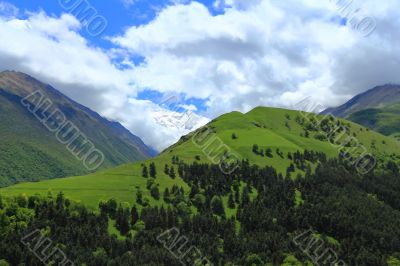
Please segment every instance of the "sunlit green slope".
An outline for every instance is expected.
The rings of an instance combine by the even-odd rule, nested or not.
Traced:
[[[214,163],[226,152],[237,155],[241,159],[248,159],[253,163],[263,166],[268,165],[273,166],[284,175],[291,162],[287,155],[296,151],[312,150],[326,153],[329,157],[337,157],[339,153],[338,147],[331,144],[325,139],[327,135],[318,130],[312,129],[312,120],[321,121],[320,117],[289,110],[259,107],[245,114],[234,112],[223,115],[212,121],[206,126],[186,136],[156,157],[143,162],[126,165],[85,176],[57,179],[32,183],[23,183],[1,189],[0,193],[4,195],[31,194],[63,191],[67,197],[84,203],[95,208],[100,200],[112,198],[131,203],[135,202],[136,193],[139,188],[150,201],[150,204],[163,204],[162,193],[166,187],[170,188],[175,184],[187,191],[190,189],[179,176],[173,179],[164,173],[165,164],[172,166],[172,159],[175,155],[185,162]],[[340,120],[340,125],[349,129],[345,135],[354,139],[351,145],[361,144],[380,161],[399,160],[400,143],[390,137],[385,136],[348,121]],[[142,164],[149,166],[150,162],[154,162],[157,169],[156,183],[158,183],[161,196],[160,200],[156,200],[150,196],[149,191],[146,187],[147,179],[142,176]],[[253,144],[258,144],[258,154],[253,152]],[[339,123],[335,119],[331,119],[329,123],[333,126]],[[268,149],[272,150],[270,156],[265,154]],[[208,129],[209,134],[201,134]],[[175,163],[174,168],[177,174],[177,167]],[[265,156],[260,155],[262,149]],[[205,141],[200,141],[203,137]]]

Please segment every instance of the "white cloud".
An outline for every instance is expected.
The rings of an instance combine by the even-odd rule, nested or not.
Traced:
[[[127,8],[135,4],[136,0],[121,0],[122,4]]]
[[[10,3],[4,1],[0,1],[0,15],[4,17],[14,17],[18,15],[19,11],[19,10],[17,7]]]
[[[13,69],[26,72],[52,84],[70,97],[110,118],[118,120],[146,142],[160,149],[167,147],[188,131],[207,122],[206,118],[197,115],[193,125],[185,129],[174,127],[178,114],[160,108],[152,102],[135,99],[138,92],[148,88],[163,93],[182,93],[189,97],[207,99],[207,118],[213,118],[220,114],[234,110],[247,111],[259,105],[289,106],[310,95],[326,106],[338,104],[357,93],[379,84],[390,82],[400,82],[400,78],[396,71],[400,66],[398,42],[400,21],[396,13],[399,2],[392,0],[379,3],[371,0],[354,3],[363,9],[362,14],[374,16],[378,26],[373,34],[366,39],[349,27],[340,25],[339,9],[331,1],[309,0],[274,1],[270,0],[227,0],[215,2],[215,6],[225,13],[214,17],[205,6],[196,2],[181,4],[187,1],[177,1],[160,11],[149,24],[130,28],[120,35],[108,37],[115,44],[109,51],[91,45],[78,33],[81,25],[73,16],[64,14],[60,17],[51,17],[43,13],[29,14],[27,20],[2,15],[0,21],[0,69]],[[144,62],[137,66],[130,60],[131,55],[144,57]],[[127,69],[121,69],[114,63],[116,59],[123,64]]]
[[[12,69],[28,73],[39,79],[49,83],[73,99],[93,109],[110,118],[119,120],[133,132],[143,138],[149,144],[156,148],[161,149],[171,144],[178,139],[180,135],[188,132],[188,130],[174,130],[174,134],[169,134],[164,126],[149,121],[153,119],[149,110],[154,109],[156,105],[143,101],[129,102],[128,96],[136,96],[138,89],[131,77],[131,71],[122,71],[113,65],[107,52],[95,47],[89,46],[86,40],[77,33],[81,25],[73,16],[65,14],[58,18],[50,17],[42,13],[32,14],[26,21],[14,18],[8,19],[0,19],[0,36],[5,36],[0,43],[0,70]],[[153,139],[153,132],[157,132]],[[161,132],[165,132],[164,136]]]
[[[136,135],[140,136],[145,143],[149,143],[160,150],[162,150],[174,143],[183,135],[188,133],[199,127],[205,125],[210,120],[190,112],[184,113],[179,113],[167,110],[149,101],[137,100],[131,97],[128,102],[121,108],[116,117],[119,121],[123,121],[123,125],[129,128],[131,128]]]
[[[213,116],[235,109],[245,112],[258,105],[282,105],[287,106],[312,94],[325,105],[334,105],[339,103],[358,92],[365,90],[381,82],[393,82],[400,81],[394,69],[395,64],[384,63],[388,56],[393,55],[397,48],[391,41],[388,47],[380,48],[380,43],[385,37],[381,33],[391,27],[389,37],[399,36],[396,29],[400,24],[397,17],[390,11],[398,4],[393,1],[384,4],[380,3],[376,11],[372,1],[353,4],[364,9],[360,14],[375,16],[381,27],[366,39],[350,27],[339,24],[340,9],[330,1],[305,0],[301,1],[250,1],[230,0],[228,1],[215,1],[214,6],[226,9],[223,15],[213,16],[205,6],[196,2],[186,5],[176,5],[165,8],[153,21],[146,25],[129,28],[123,35],[112,38],[113,42],[133,54],[138,54],[146,58],[146,62],[133,71],[135,80],[140,87],[151,87],[163,92],[175,91],[182,92],[194,97],[209,98],[209,115]],[[385,66],[375,73],[371,73],[376,65],[369,65],[375,60],[393,70],[387,73]],[[367,73],[371,76],[366,79],[362,76]]]

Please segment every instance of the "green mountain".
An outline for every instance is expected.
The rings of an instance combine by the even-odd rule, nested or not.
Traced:
[[[377,133],[357,124],[330,116],[320,116],[289,110],[259,107],[245,114],[234,112],[222,115],[205,126],[185,136],[154,158],[99,171],[88,175],[21,183],[0,189],[0,231],[4,237],[0,239],[0,255],[14,266],[23,262],[32,265],[29,250],[10,243],[19,237],[21,230],[34,231],[33,226],[47,224],[46,231],[76,265],[181,265],[179,256],[170,255],[174,246],[180,255],[194,245],[211,263],[199,263],[199,257],[186,256],[184,262],[188,265],[321,265],[324,260],[339,261],[336,265],[399,265],[400,231],[397,226],[400,218],[399,175],[400,143],[394,139]],[[377,161],[376,167],[364,176],[352,161],[343,159],[345,150],[357,159],[359,146],[365,147],[365,152],[373,155]],[[309,256],[301,251],[309,250],[311,241],[318,244]],[[335,251],[333,256],[319,256],[318,252]],[[165,233],[173,227],[178,229],[178,235]],[[188,238],[190,244],[175,244]],[[25,254],[18,258],[13,254]]]
[[[388,136],[392,136],[400,140],[400,104],[394,104],[379,108],[371,108],[363,110],[353,113],[348,116],[348,119],[356,123],[361,124],[365,126],[381,133]]]
[[[140,189],[147,198],[155,205],[163,204],[163,200],[156,201],[151,198],[150,191],[146,188],[148,180],[142,177],[142,164],[148,165],[154,161],[157,171],[157,182],[161,191],[176,185],[183,187],[185,191],[189,191],[189,186],[178,174],[174,180],[164,172],[165,165],[173,166],[176,173],[178,168],[171,163],[175,160],[191,163],[218,164],[223,156],[227,156],[226,160],[232,163],[237,159],[241,160],[248,159],[251,164],[256,164],[260,166],[272,166],[285,176],[288,168],[294,163],[288,154],[290,153],[310,151],[321,152],[332,158],[337,158],[342,150],[355,151],[351,154],[356,159],[360,150],[354,147],[361,144],[365,149],[365,153],[372,153],[378,163],[377,170],[389,160],[399,161],[400,157],[400,143],[393,138],[387,137],[354,123],[341,119],[328,118],[296,111],[263,107],[258,107],[245,114],[234,112],[223,115],[212,121],[207,125],[187,135],[156,157],[139,163],[125,165],[84,176],[57,179],[35,183],[22,183],[0,190],[3,195],[17,195],[21,193],[31,194],[63,191],[65,195],[75,200],[83,202],[95,209],[101,199],[106,200],[112,197],[120,201],[125,201],[131,203],[135,201],[135,191]],[[298,174],[304,175],[306,170],[296,165],[291,177],[295,179]],[[310,168],[315,168],[316,164],[310,163]],[[353,139],[348,143],[343,139]],[[256,144],[257,150],[253,151]],[[320,122],[320,127],[316,126]]]
[[[379,86],[365,92],[356,96],[341,106],[334,108],[330,108],[324,111],[323,114],[331,113],[336,116],[344,118],[367,127],[388,136],[393,136],[400,140],[400,85],[385,85],[383,86]]]
[[[90,173],[97,160],[101,168],[108,168],[129,162],[134,162],[148,158],[155,153],[137,137],[132,134],[119,123],[107,120],[91,110],[73,101],[50,86],[22,73],[7,71],[0,74],[0,186],[8,185],[22,181],[32,181]],[[54,110],[59,110],[65,117],[65,121],[77,127],[77,131],[68,131],[71,127],[56,125],[61,129],[52,133],[42,122],[45,116],[50,117]],[[83,159],[92,147],[98,149],[104,156],[104,162],[100,165],[102,157],[95,157],[93,152],[93,158]],[[75,141],[72,137],[72,133],[79,132],[83,133]],[[56,137],[58,132],[61,140],[67,140],[70,136],[71,142],[62,143]],[[48,125],[57,120],[48,119]],[[30,105],[31,110],[37,109],[34,113],[29,110],[27,105]],[[72,149],[77,154],[78,158],[68,149]],[[40,98],[41,102],[34,101]]]

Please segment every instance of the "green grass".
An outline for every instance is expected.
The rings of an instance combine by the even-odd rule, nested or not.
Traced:
[[[340,245],[339,241],[334,238],[330,236],[324,235],[318,234],[320,233],[317,233],[313,234],[313,237],[319,240],[319,239],[323,238],[323,240],[328,241],[326,242],[333,246],[338,247],[336,248],[340,247]]]
[[[139,187],[145,198],[148,198],[152,206],[159,206],[164,203],[162,199],[162,193],[166,187],[170,188],[175,184],[183,187],[188,191],[188,186],[178,177],[174,180],[159,171],[156,181],[159,185],[161,196],[161,200],[156,200],[152,197],[146,187],[147,179],[141,176],[142,171],[140,164],[128,164],[112,169],[103,171],[85,176],[80,176],[41,181],[42,182],[27,182],[4,188],[0,190],[1,194],[7,196],[18,195],[23,193],[27,195],[33,195],[37,193],[44,195],[50,192],[56,195],[60,190],[64,192],[65,196],[77,202],[81,202],[95,210],[101,200],[106,200],[113,198],[120,202],[126,202],[131,205],[136,202],[136,193]],[[163,169],[160,164],[156,164],[159,170]]]
[[[126,238],[125,236],[121,235],[121,234],[117,228],[115,226],[115,221],[110,219],[109,218],[108,225],[108,231],[110,235],[113,235],[117,237],[117,239],[121,240],[125,240]]]
[[[295,206],[297,207],[303,204],[304,204],[304,200],[303,200],[301,191],[297,190],[295,192]]]
[[[225,207],[225,214],[227,218],[230,218],[235,216],[237,212],[238,206],[238,204],[235,204],[235,208],[228,208],[228,201],[229,195],[227,196],[223,196],[222,199],[223,203]],[[251,193],[249,195],[251,200],[253,200],[257,197],[258,193],[256,189],[252,189]],[[243,190],[246,185],[244,182],[241,182],[240,185],[240,199],[241,199],[243,192]]]
[[[281,109],[262,107],[258,107],[248,113],[244,114],[237,112],[228,113],[212,121],[209,125],[216,132],[207,140],[214,140],[214,144],[219,139],[233,152],[240,155],[241,158],[247,158],[252,163],[262,166],[268,165],[273,166],[280,172],[285,173],[287,168],[291,162],[286,156],[288,152],[311,150],[323,152],[331,157],[337,157],[339,153],[339,148],[325,141],[321,141],[314,138],[315,133],[311,133],[309,138],[303,137],[304,129],[295,120],[296,115],[301,117],[300,112],[296,111]],[[399,154],[400,148],[400,143],[393,139],[367,129],[357,124],[341,119],[339,120],[351,126],[350,127],[348,137],[354,137],[365,147],[367,151],[373,154],[379,159],[383,160],[392,154]],[[192,140],[193,133],[184,137],[176,144],[164,151],[161,156],[172,154],[177,154],[186,161],[192,161],[196,155],[200,156],[202,162],[210,162],[210,159],[204,154],[204,150],[207,152],[210,148],[203,149],[195,145]],[[273,158],[263,157],[257,155],[252,152],[252,144],[258,144],[262,149],[271,148],[273,152]],[[280,158],[275,152],[277,147],[284,153],[284,158]],[[237,139],[232,139],[232,133],[236,133]],[[290,130],[285,126],[286,122],[290,126]],[[286,119],[289,115],[290,119]],[[216,144],[213,148],[219,145]]]
[[[220,154],[226,149],[238,154],[242,158],[247,158],[250,162],[263,166],[271,165],[284,174],[291,162],[287,157],[287,152],[303,151],[307,149],[323,152],[332,157],[338,157],[338,148],[325,141],[316,140],[311,132],[309,139],[301,135],[304,131],[303,127],[294,120],[301,113],[290,110],[259,107],[246,114],[235,112],[224,115],[216,119],[208,125],[215,131],[212,137],[215,141],[214,149],[221,144],[227,145],[218,151],[211,152],[211,155]],[[44,194],[51,190],[54,194],[62,190],[68,198],[81,202],[94,209],[98,206],[99,201],[114,198],[118,201],[133,204],[136,200],[136,192],[139,188],[149,200],[151,205],[160,205],[165,204],[162,199],[162,194],[165,188],[170,188],[175,184],[184,188],[187,193],[190,187],[177,175],[177,179],[172,179],[163,173],[165,163],[172,165],[171,160],[173,155],[178,155],[180,159],[188,163],[196,161],[195,156],[201,157],[199,163],[212,163],[201,147],[192,142],[193,133],[181,138],[179,142],[167,149],[157,157],[143,162],[147,165],[151,162],[155,162],[158,174],[156,181],[159,185],[161,200],[154,200],[146,187],[147,179],[142,177],[141,162],[130,164],[84,176],[80,176],[36,182],[22,183],[6,188],[0,189],[0,194],[11,196],[23,193],[30,195],[37,193]],[[350,127],[350,134],[355,136],[365,147],[379,159],[385,162],[388,158],[399,159],[400,143],[393,138],[384,136],[353,123],[345,121]],[[252,144],[258,144],[261,149],[272,148],[273,158],[259,156],[252,152]],[[227,216],[233,216],[237,210],[225,208]],[[298,191],[296,195],[296,203],[301,204],[301,195]],[[283,158],[279,157],[275,151],[278,147],[284,154]],[[237,134],[237,139],[232,139],[232,133]],[[227,197],[222,197],[226,207]],[[178,173],[176,165],[174,172]],[[219,144],[216,140],[220,140]]]
[[[388,136],[392,135],[393,136],[400,134],[400,104],[394,104],[380,108],[372,108],[359,111],[352,114],[348,117],[348,119],[355,122]]]

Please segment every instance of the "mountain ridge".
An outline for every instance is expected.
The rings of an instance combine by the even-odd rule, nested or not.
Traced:
[[[347,119],[354,122],[365,126],[371,129],[381,133],[387,136],[392,136],[400,140],[400,85],[394,84],[388,84],[375,87],[367,91],[357,95],[345,103],[337,107],[328,108],[321,113],[324,114],[330,114]]]
[[[0,119],[1,123],[0,134],[5,141],[1,143],[0,152],[1,161],[0,170],[0,185],[6,185],[21,181],[29,181],[88,173],[88,169],[68,151],[66,146],[56,140],[55,134],[51,134],[39,120],[21,104],[22,100],[33,93],[38,92],[50,101],[52,109],[59,109],[65,116],[67,120],[73,123],[104,155],[104,162],[101,167],[106,168],[115,166],[125,163],[146,159],[155,155],[154,150],[146,146],[141,139],[122,126],[119,122],[111,121],[88,108],[76,102],[49,85],[41,82],[33,77],[21,72],[9,71],[0,72]],[[28,154],[24,151],[25,147],[32,147]],[[55,168],[48,169],[46,161]],[[18,165],[28,163],[24,167]],[[41,159],[35,158],[39,154]],[[41,106],[37,108],[47,108]],[[20,163],[16,162],[21,159]]]
[[[345,103],[337,107],[328,108],[320,114],[332,114],[344,118],[351,113],[365,109],[372,108],[378,108],[387,105],[396,103],[400,103],[400,85],[396,84],[384,84],[386,85],[377,86],[355,96]]]

